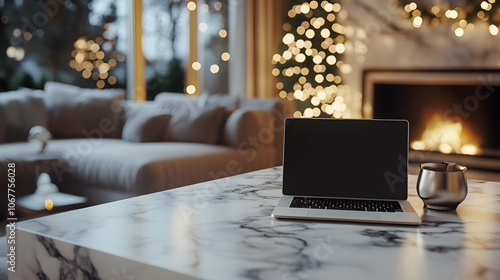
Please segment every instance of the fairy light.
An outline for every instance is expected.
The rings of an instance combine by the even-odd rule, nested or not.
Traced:
[[[459,27],[460,28],[456,28],[455,31],[455,35],[458,37],[462,37],[464,34],[464,29]]]
[[[219,67],[217,64],[214,64],[210,66],[210,71],[214,74],[218,73],[220,68]]]
[[[314,0],[290,6],[288,13],[288,19],[283,25],[284,34],[282,38],[283,48],[281,52],[273,55],[272,60],[274,67],[272,74],[280,79],[276,86],[279,91],[280,98],[298,101],[298,109],[292,116],[297,117],[328,117],[342,118],[347,108],[343,98],[339,98],[347,92],[347,88],[340,84],[342,80],[338,73],[347,72],[352,68],[341,60],[342,53],[346,52],[345,37],[346,28],[341,24],[335,21],[338,18],[345,18],[345,13],[340,4],[324,0],[319,2]]]
[[[228,61],[230,58],[230,54],[227,52],[225,52],[221,54],[221,59],[224,61]]]
[[[9,20],[8,16],[4,15],[0,18],[0,20],[3,24],[7,24],[9,21]]]
[[[222,38],[226,38],[228,33],[227,32],[225,29],[221,29],[219,32],[219,36]]]
[[[499,31],[499,28],[496,26],[492,24],[492,25],[489,26],[489,30],[491,34],[495,36],[498,35]]]
[[[188,10],[193,11],[195,11],[197,6],[195,2],[193,1],[189,1],[187,4],[187,6]]]
[[[195,63],[194,61],[192,65],[191,63],[191,69],[192,67],[194,71],[197,71],[201,69],[201,63],[200,63],[197,61],[195,61]]]
[[[118,53],[109,53],[113,48],[114,44],[116,44],[116,40],[108,40],[106,43],[110,43],[112,47],[103,49],[103,45],[105,42],[105,37],[103,33],[103,37],[98,37],[93,40],[87,40],[86,38],[82,37],[76,40],[73,45],[75,49],[70,53],[73,58],[69,63],[69,66],[79,72],[81,72],[82,77],[85,79],[92,79],[96,81],[96,87],[101,89],[105,87],[106,83],[112,86],[117,83],[117,78],[109,73],[109,72],[117,67],[117,61],[122,62],[125,60],[125,55]]]
[[[206,32],[208,29],[208,24],[203,22],[199,24],[198,27],[198,28],[200,32]]]
[[[195,93],[196,91],[196,87],[193,85],[188,85],[186,88],[186,93],[191,95]]]
[[[426,23],[432,26],[447,22],[451,24],[451,28],[454,34],[458,37],[464,36],[466,31],[473,30],[475,26],[473,22],[482,21],[488,23],[490,35],[498,36],[498,29],[500,25],[500,1],[492,0],[485,0],[480,2],[472,0],[465,0],[462,6],[452,7],[449,2],[445,2],[423,7],[419,7],[416,2],[405,0],[398,0],[401,6],[402,16],[411,20],[414,27],[419,28]]]

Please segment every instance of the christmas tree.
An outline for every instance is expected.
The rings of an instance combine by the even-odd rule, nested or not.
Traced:
[[[345,50],[345,35],[345,27],[337,22],[338,16],[341,11],[341,4],[329,1],[318,2],[314,0],[309,2],[292,0],[283,28],[284,34],[280,48],[280,53],[273,55],[274,68],[272,73],[280,79],[276,86],[280,90],[279,97],[297,101],[298,111],[294,113],[295,117],[330,117],[341,118],[347,107],[344,102],[342,80],[339,74],[339,69],[342,65],[341,57]]]

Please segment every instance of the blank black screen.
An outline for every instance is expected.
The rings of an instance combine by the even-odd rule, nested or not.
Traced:
[[[407,199],[407,166],[408,144],[408,122],[404,120],[351,120],[290,118],[285,120],[284,164],[283,175],[283,194],[298,196],[317,196],[359,198],[396,199],[403,200]]]

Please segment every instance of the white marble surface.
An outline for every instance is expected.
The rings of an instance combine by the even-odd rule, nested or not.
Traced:
[[[270,217],[281,193],[281,168],[273,168],[251,173],[88,208],[18,223],[18,245],[17,271],[9,275],[11,279],[60,279],[305,279],[500,279],[500,183],[470,180],[468,197],[455,212],[438,212],[424,209],[415,189],[416,176],[410,176],[409,200],[424,221],[420,227],[349,223],[278,220]]]

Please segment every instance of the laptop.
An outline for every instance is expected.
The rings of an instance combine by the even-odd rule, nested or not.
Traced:
[[[289,118],[285,120],[285,130],[282,195],[271,216],[277,218],[347,221],[416,225],[421,224],[421,219],[407,200],[408,182],[407,168],[408,164],[408,121],[404,120],[329,119]]]

